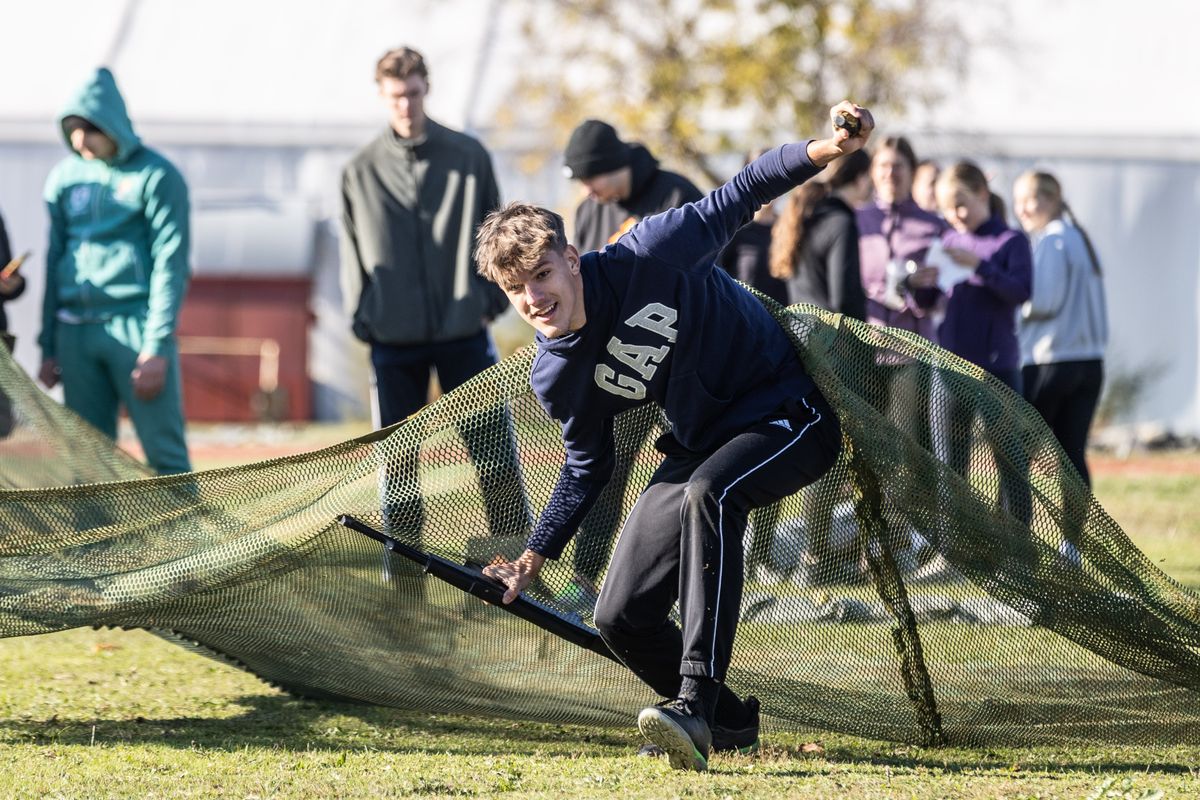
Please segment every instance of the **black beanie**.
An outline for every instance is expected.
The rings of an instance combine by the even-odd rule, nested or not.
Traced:
[[[579,180],[614,171],[630,164],[631,160],[630,147],[620,139],[612,126],[599,120],[589,119],[580,124],[571,135],[564,154],[564,174],[569,178]]]

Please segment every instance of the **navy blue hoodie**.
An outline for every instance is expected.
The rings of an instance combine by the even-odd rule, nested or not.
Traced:
[[[717,254],[762,205],[820,172],[807,157],[807,143],[786,145],[763,155],[722,186],[700,200],[644,219],[606,249],[580,257],[586,323],[580,330],[552,340],[536,334],[538,352],[531,371],[531,386],[544,409],[561,424],[567,458],[552,496],[531,537],[528,548],[547,557],[557,558],[613,473],[613,418],[620,412],[651,401],[661,404],[672,423],[672,434],[682,447],[700,454],[713,452],[735,435],[813,390],[814,384],[801,365],[789,338],[762,304],[714,263]]]

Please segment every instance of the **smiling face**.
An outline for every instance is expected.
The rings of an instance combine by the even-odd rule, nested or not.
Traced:
[[[558,338],[583,327],[586,317],[579,254],[574,246],[568,244],[561,253],[552,249],[545,252],[536,267],[507,275],[501,284],[512,306],[522,318],[548,339]]]
[[[1050,222],[1061,214],[1061,208],[1055,206],[1051,199],[1040,192],[1037,180],[1030,174],[1018,179],[1014,185],[1013,196],[1014,212],[1023,228],[1028,234],[1040,231]]]

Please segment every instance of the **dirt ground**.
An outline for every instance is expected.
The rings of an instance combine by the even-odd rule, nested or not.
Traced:
[[[1093,474],[1121,476],[1126,475],[1200,475],[1200,452],[1193,450],[1179,450],[1177,451],[1152,451],[1136,452],[1128,457],[1123,458],[1103,453],[1089,453],[1088,458],[1089,467]]]

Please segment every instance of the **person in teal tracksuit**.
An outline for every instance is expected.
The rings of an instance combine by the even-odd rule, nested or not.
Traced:
[[[39,377],[48,388],[62,381],[66,405],[106,435],[115,439],[119,406],[126,407],[151,466],[161,474],[188,472],[178,353],[175,336],[176,323],[189,278],[189,198],[182,174],[165,157],[143,145],[134,131],[111,71],[98,68],[60,116],[61,133],[72,154],[57,164],[48,177],[44,195],[51,218],[40,346],[43,358]]]

